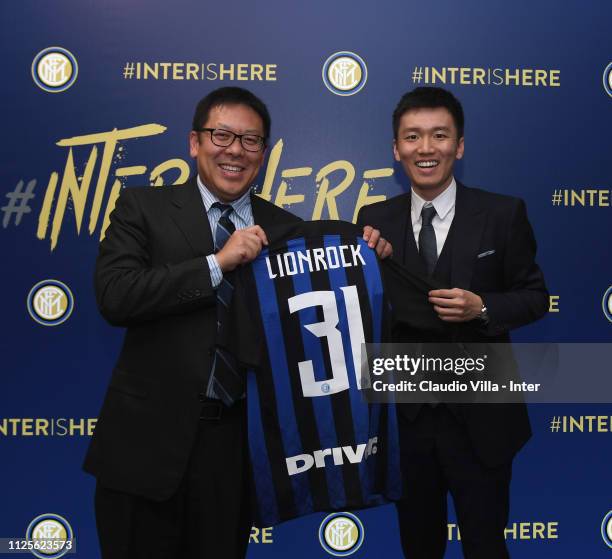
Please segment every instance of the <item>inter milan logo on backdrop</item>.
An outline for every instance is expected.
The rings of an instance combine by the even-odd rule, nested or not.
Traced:
[[[27,300],[27,307],[30,315],[37,323],[47,326],[56,326],[66,321],[72,313],[74,306],[74,298],[68,286],[61,282],[56,280],[45,280],[38,283],[30,290]]]
[[[364,537],[364,526],[356,515],[346,512],[329,514],[321,524],[319,530],[319,539],[322,546],[329,554],[342,557],[350,555],[354,553],[361,547]]]
[[[607,513],[602,522],[601,529],[601,535],[608,547],[612,548],[612,510]]]
[[[323,67],[322,74],[323,80],[327,88],[336,95],[347,96],[353,95],[357,93],[365,86],[367,79],[367,68],[363,59],[354,53],[346,51],[343,51],[332,54],[325,62]]]
[[[610,62],[604,71],[603,76],[603,82],[604,88],[608,95],[612,98],[612,62]]]
[[[602,307],[604,314],[608,320],[608,321],[612,322],[612,286],[610,286],[604,294],[602,301]]]
[[[59,515],[47,513],[36,517],[29,525],[26,532],[26,540],[32,542],[32,548],[27,548],[34,556],[40,559],[56,559],[61,557],[73,549],[74,544],[72,528],[66,519]]]
[[[60,47],[48,47],[37,54],[32,63],[32,76],[36,84],[45,91],[52,93],[63,92],[73,85],[76,80],[78,73],[78,65],[76,59],[72,53],[65,49]]]

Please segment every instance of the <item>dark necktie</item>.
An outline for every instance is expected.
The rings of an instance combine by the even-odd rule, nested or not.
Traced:
[[[432,206],[423,206],[421,213],[422,224],[419,236],[419,252],[425,264],[429,276],[432,275],[438,259],[435,232],[432,223],[433,218],[436,214],[436,209]]]
[[[220,348],[216,348],[208,388],[209,396],[211,392],[227,406],[232,405],[236,400],[242,397],[245,389],[244,380],[238,369],[237,364],[233,356]],[[233,210],[231,206],[216,202],[212,207],[219,208],[222,212],[217,224],[214,235],[214,244],[215,252],[221,250],[236,228],[229,218]],[[217,328],[220,329],[227,315],[227,311],[232,298],[233,286],[225,274],[217,289]]]

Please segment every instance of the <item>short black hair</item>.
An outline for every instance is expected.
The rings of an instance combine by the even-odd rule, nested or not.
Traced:
[[[197,131],[205,124],[208,119],[211,109],[223,105],[245,105],[252,109],[259,115],[262,120],[264,131],[264,139],[266,143],[270,135],[271,125],[271,120],[269,112],[264,102],[251,92],[243,88],[237,87],[223,87],[214,90],[200,100],[196,107],[192,124],[192,130]]]
[[[404,94],[400,100],[393,113],[392,123],[393,125],[394,138],[397,139],[399,130],[400,121],[403,115],[409,111],[424,108],[444,108],[448,110],[452,117],[458,133],[458,138],[462,138],[464,134],[464,115],[462,106],[458,99],[450,92],[442,88],[436,87],[418,87]]]

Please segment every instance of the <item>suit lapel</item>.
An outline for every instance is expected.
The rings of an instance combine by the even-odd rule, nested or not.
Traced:
[[[181,230],[187,241],[196,255],[203,255],[212,253],[214,249],[212,235],[205,208],[194,176],[182,187],[171,187],[171,195],[170,214],[177,227]]]
[[[455,208],[455,214],[452,225],[451,278],[451,286],[466,289],[470,288],[474,264],[476,260],[486,220],[486,211],[478,205],[478,201],[466,187],[457,182],[457,190]]]
[[[414,231],[412,226],[411,205],[411,195],[409,195],[408,200],[407,217],[404,221],[406,228],[404,232],[404,264],[410,269],[417,271],[423,275],[427,276],[427,270],[423,258],[420,256],[418,248],[414,235]]]
[[[397,202],[393,209],[393,214],[389,217],[389,221],[385,226],[387,238],[396,240],[393,244],[394,255],[393,258],[409,269],[422,274],[426,276],[426,271],[424,263],[419,254],[413,232],[411,214],[411,191],[398,197]]]
[[[386,223],[380,229],[384,231],[383,236],[392,241],[394,254],[393,259],[412,270],[424,272],[424,265],[419,255],[412,230],[411,213],[411,193],[409,192],[397,197],[390,213],[386,217]]]

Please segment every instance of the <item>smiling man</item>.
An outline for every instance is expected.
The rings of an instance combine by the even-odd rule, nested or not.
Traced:
[[[215,349],[216,334],[232,295],[232,270],[255,259],[267,241],[264,229],[268,226],[299,221],[297,217],[253,194],[251,188],[263,163],[270,134],[270,116],[264,103],[249,91],[232,86],[213,91],[197,104],[189,139],[190,154],[196,161],[197,175],[181,186],[124,189],[119,197],[97,259],[95,281],[97,303],[103,316],[113,325],[128,328],[83,467],[97,477],[95,510],[103,559],[245,557],[251,524],[249,471],[246,449],[244,383],[231,357]],[[389,254],[392,247],[369,226],[363,236],[381,257]]]
[[[429,299],[440,319],[447,324],[446,334],[434,337],[425,332],[395,331],[395,341],[460,341],[509,342],[509,330],[539,319],[548,309],[548,296],[541,271],[535,262],[536,245],[523,200],[464,186],[454,178],[454,163],[464,157],[464,114],[460,103],[449,91],[432,87],[420,87],[403,95],[393,114],[393,153],[410,180],[411,192],[390,200],[368,206],[361,210],[357,223],[372,223],[394,246],[393,258],[451,288],[430,291]],[[405,556],[411,559],[438,559],[444,556],[447,538],[447,493],[452,494],[457,514],[465,558],[498,559],[508,557],[504,536],[508,515],[512,458],[531,436],[526,407],[522,404],[436,405],[403,404],[399,406],[402,468],[407,482],[406,499],[397,505],[402,545]]]

